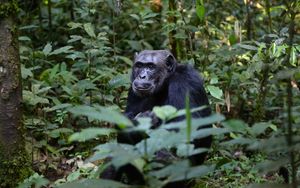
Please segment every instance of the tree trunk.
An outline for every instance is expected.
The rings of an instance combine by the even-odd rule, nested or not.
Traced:
[[[0,0],[0,187],[14,187],[31,173],[28,155],[25,150],[25,147],[23,133],[21,108],[22,92],[21,84],[20,63],[18,47],[18,40],[17,29],[12,18],[15,17],[17,6],[16,1]]]

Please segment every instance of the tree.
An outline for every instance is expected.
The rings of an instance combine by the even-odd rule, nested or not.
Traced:
[[[16,1],[0,0],[0,187],[15,187],[17,183],[21,181],[31,173],[29,159],[25,149],[22,122],[21,104],[22,98],[21,76],[17,29],[13,17],[17,11],[18,7]]]

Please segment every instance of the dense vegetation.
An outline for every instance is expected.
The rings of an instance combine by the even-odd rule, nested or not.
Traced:
[[[99,175],[106,166],[112,164],[119,166],[131,162],[144,173],[149,187],[158,187],[166,182],[192,177],[198,178],[195,187],[244,187],[249,185],[270,183],[279,184],[287,183],[283,177],[288,176],[290,184],[296,187],[299,180],[300,152],[300,91],[299,46],[300,2],[284,0],[190,0],[186,1],[174,0],[125,0],[28,0],[19,2],[19,39],[23,86],[23,122],[26,128],[26,147],[32,159],[33,175],[20,183],[20,187],[41,186],[83,187],[83,183],[89,187],[127,187],[123,184],[99,179]],[[149,118],[140,118],[138,128],[146,130],[150,138],[133,146],[117,144],[115,140],[115,124],[121,128],[133,126],[131,122],[122,115],[130,82],[130,70],[134,53],[145,49],[170,49],[180,62],[193,65],[204,78],[206,88],[214,114],[200,121],[191,119],[189,106],[182,110],[167,106],[154,108],[154,112],[166,125],[151,131]],[[189,167],[185,158],[193,153],[201,151],[195,149],[187,142],[196,136],[214,135],[214,144],[204,165],[193,167]],[[157,151],[177,147],[177,157],[173,158],[158,170],[153,161]],[[176,124],[165,123],[170,119],[184,113],[187,120]],[[197,131],[194,126],[201,124],[214,123],[214,127],[205,131]],[[169,132],[164,129],[173,126],[181,127],[179,132]],[[113,157],[113,161],[105,162],[107,157]]]

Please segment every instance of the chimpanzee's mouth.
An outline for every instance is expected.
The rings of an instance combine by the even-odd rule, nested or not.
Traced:
[[[152,89],[152,86],[148,87],[135,87],[136,90],[141,91],[148,91]]]
[[[133,86],[133,90],[137,95],[142,97],[144,96],[148,96],[152,94],[153,86],[147,87],[137,87]]]

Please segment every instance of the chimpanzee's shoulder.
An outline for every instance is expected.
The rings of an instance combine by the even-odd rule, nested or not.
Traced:
[[[179,82],[185,84],[189,85],[192,84],[192,85],[197,84],[203,84],[203,83],[202,79],[199,73],[195,68],[190,65],[184,64],[178,64],[175,71],[174,75],[172,76],[170,81],[172,82],[179,83]]]

